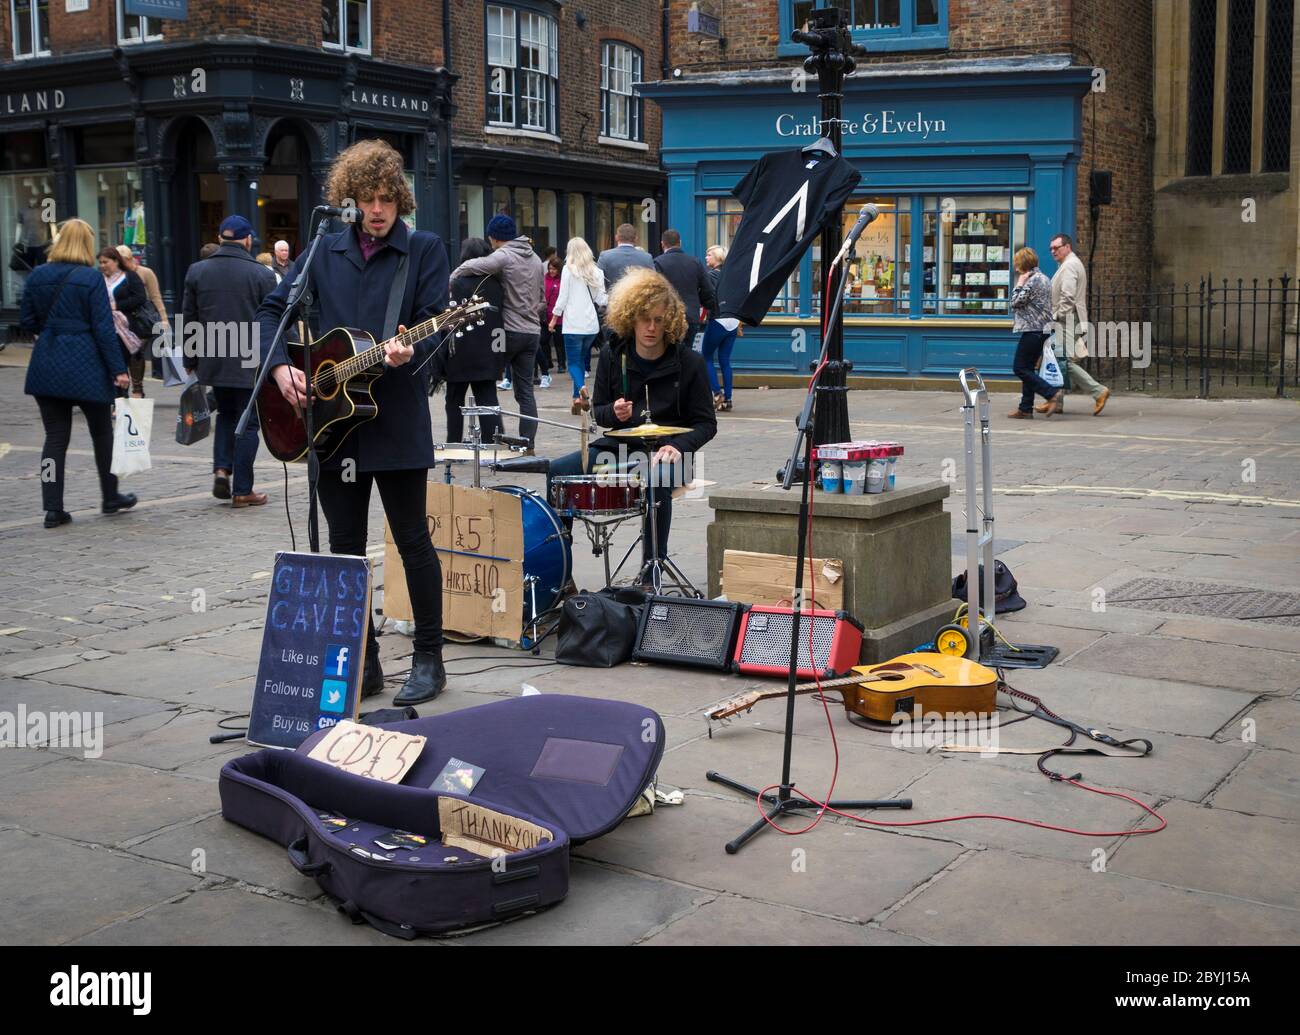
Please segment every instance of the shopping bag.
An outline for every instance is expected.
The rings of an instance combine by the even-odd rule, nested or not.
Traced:
[[[176,422],[175,439],[178,444],[189,446],[207,437],[211,428],[211,415],[207,392],[204,386],[196,382],[190,384],[181,395]]]
[[[189,385],[195,380],[194,376],[186,371],[184,365],[184,357],[182,348],[171,340],[170,335],[165,335],[159,349],[159,353],[163,380],[166,387],[173,387]]]
[[[154,401],[149,399],[120,398],[115,401],[114,435],[111,473],[120,477],[148,470],[152,467],[149,448],[153,419]]]
[[[1042,379],[1051,386],[1061,388],[1064,384],[1064,378],[1057,358],[1052,347],[1051,340],[1044,341],[1042,358],[1039,373]]]

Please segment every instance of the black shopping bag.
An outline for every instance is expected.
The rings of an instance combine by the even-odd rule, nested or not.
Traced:
[[[181,395],[177,418],[175,437],[176,443],[187,446],[194,444],[207,437],[211,428],[211,416],[207,393],[203,385],[196,382],[187,387]]]

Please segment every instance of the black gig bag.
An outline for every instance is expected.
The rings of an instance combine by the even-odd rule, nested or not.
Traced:
[[[354,775],[307,757],[325,731],[313,734],[295,751],[266,749],[230,760],[222,769],[219,784],[223,817],[285,846],[291,866],[314,879],[355,923],[365,922],[392,936],[410,938],[513,917],[559,902],[567,895],[570,846],[605,834],[620,824],[654,777],[664,750],[665,730],[658,714],[636,704],[544,693],[490,703],[447,714],[386,724],[381,727],[428,738],[419,756],[399,785]],[[443,843],[442,815],[468,805],[494,825],[531,824],[549,834],[495,859]],[[452,758],[483,771],[467,795],[431,789]],[[395,829],[427,837],[424,847],[388,853],[373,842]],[[347,824],[338,829],[321,818],[321,813],[345,816]]]
[[[566,599],[562,607],[557,632],[556,661],[567,665],[610,668],[631,660],[636,644],[639,626],[647,595],[639,590],[606,588],[594,593],[580,592]]]

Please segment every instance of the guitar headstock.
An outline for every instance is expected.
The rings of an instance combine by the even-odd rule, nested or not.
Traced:
[[[721,702],[706,712],[706,720],[710,722],[725,720],[741,712],[750,710],[765,696],[762,692],[755,691],[730,698]]]
[[[491,307],[489,302],[476,294],[454,303],[438,317],[440,331],[454,329],[456,338],[463,337],[466,327],[484,326],[483,312]]]

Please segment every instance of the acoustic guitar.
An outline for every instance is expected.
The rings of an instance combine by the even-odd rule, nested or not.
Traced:
[[[285,346],[291,364],[305,371],[306,352],[310,349],[312,376],[312,428],[319,459],[328,460],[357,426],[375,418],[379,411],[372,394],[372,383],[384,373],[385,344],[396,343],[412,347],[437,333],[458,328],[461,324],[484,321],[474,315],[491,306],[476,295],[380,344],[367,332],[349,328],[335,328],[309,344],[289,342]],[[289,463],[304,459],[308,449],[306,425],[301,408],[287,401],[272,378],[268,378],[259,394],[257,403],[260,426],[268,449],[276,459]]]
[[[855,675],[797,686],[794,693],[803,695],[834,688],[842,689],[846,712],[877,722],[889,723],[895,714],[902,712],[910,716],[917,707],[924,714],[934,713],[987,715],[995,711],[999,679],[996,672],[969,660],[931,653],[912,653],[878,665],[854,667]],[[749,692],[727,700],[709,710],[705,716],[709,721],[721,720],[750,709],[760,701],[786,696],[787,690],[773,690]]]

